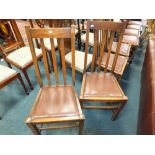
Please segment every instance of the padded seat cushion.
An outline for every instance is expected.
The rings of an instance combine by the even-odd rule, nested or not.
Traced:
[[[110,73],[98,72],[100,73],[95,72],[91,73],[92,72],[87,72],[85,75],[85,79],[84,90],[83,95],[80,96],[80,98],[95,97],[99,97],[103,98],[106,97],[117,98],[121,98],[125,95],[124,94],[117,81],[114,76]]]
[[[141,30],[141,25],[129,25],[128,24],[127,29],[132,29]]]
[[[81,72],[82,74],[84,70],[84,62],[85,52],[79,51],[76,50],[75,53],[75,69]],[[72,59],[71,52],[69,52],[69,53],[65,55],[65,59],[70,65],[72,61]],[[92,54],[88,54],[87,60],[87,64],[86,69],[89,67],[92,61]]]
[[[128,35],[135,36],[139,37],[140,33],[139,35],[139,30],[131,29],[125,29],[125,30],[124,34]]]
[[[0,66],[0,84],[12,77],[18,73],[14,70],[8,67],[1,65]]]
[[[127,24],[132,25],[142,25],[142,22],[140,21],[129,21],[129,23]]]
[[[122,42],[120,49],[119,55],[120,53],[120,55],[129,56],[131,47],[129,44],[123,43]],[[116,52],[117,44],[117,42],[113,42],[112,47],[112,51],[115,52]]]
[[[18,67],[23,68],[25,67],[32,62],[32,57],[31,52],[29,47],[24,47],[20,48],[11,53],[7,56],[7,60],[10,62],[12,62]],[[41,49],[35,48],[36,56],[39,57],[43,54],[42,53]]]
[[[76,93],[73,87],[74,86],[68,85],[64,86],[45,86],[40,89],[39,93],[31,112],[27,120],[27,121],[34,120],[38,118],[49,118],[66,117],[79,115],[79,111],[77,102],[79,102],[77,98]]]
[[[44,43],[45,47],[49,50],[51,50],[51,48],[50,39],[48,38],[44,38]],[[57,48],[58,47],[58,43],[56,38],[54,38],[54,47]]]
[[[125,67],[127,63],[127,59],[128,60],[126,57],[119,55],[117,59],[116,68],[115,66],[115,71],[114,72],[120,75],[122,75],[124,71]],[[111,70],[114,60],[114,58],[115,54],[112,54],[111,52],[109,61],[108,65],[108,69]],[[102,64],[101,64],[104,68],[106,63],[108,53],[104,53],[103,59],[102,60]]]
[[[123,39],[122,42],[126,43],[132,46],[133,45],[134,46],[138,46],[139,44],[139,38],[135,36],[133,36],[123,35]]]
[[[90,32],[89,33],[89,45],[92,46],[94,45],[94,33]],[[86,33],[82,35],[81,36],[81,42],[85,43],[86,41]]]

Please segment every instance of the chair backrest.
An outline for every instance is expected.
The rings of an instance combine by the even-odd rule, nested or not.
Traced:
[[[94,72],[95,70],[96,65],[98,64],[98,71],[100,71],[102,62],[102,59],[105,53],[106,51],[107,53],[106,62],[104,70],[104,72],[107,72],[108,65],[109,63],[110,57],[113,41],[117,40],[118,41],[116,50],[112,67],[110,71],[113,73],[115,69],[116,64],[120,49],[123,37],[123,36],[126,26],[127,23],[125,22],[120,23],[116,22],[108,21],[92,21],[88,20],[87,23],[86,39],[85,48],[85,53],[84,68],[84,72],[86,72],[87,57],[88,53],[89,39],[89,32],[92,31],[94,32],[94,39],[93,54],[91,68],[91,72]]]
[[[25,45],[20,32],[16,22],[14,19],[11,19],[6,21],[10,24],[13,35],[14,35],[15,41],[6,47],[3,48],[3,52],[7,53],[19,47],[21,47],[25,46]],[[9,38],[9,35],[8,36]]]
[[[43,82],[41,77],[40,70],[38,64],[34,46],[33,39],[40,39],[40,43],[43,56],[43,60],[45,68],[46,76],[48,80],[48,85],[51,85],[51,80],[49,71],[48,66],[48,60],[47,56],[43,39],[45,38],[49,38],[50,40],[51,46],[51,50],[50,50],[52,58],[54,70],[55,80],[56,78],[56,84],[59,85],[60,83],[59,77],[58,74],[58,69],[56,57],[56,53],[54,45],[54,39],[52,38],[56,38],[58,39],[58,43],[61,56],[61,58],[60,60],[62,65],[62,69],[64,84],[65,85],[67,84],[66,75],[65,53],[64,40],[69,38],[71,39],[71,43],[72,61],[72,84],[75,85],[75,29],[73,25],[71,28],[31,28],[27,26],[26,27],[26,31],[29,44],[32,55],[33,61],[35,66],[36,72],[40,86],[41,87],[43,86]]]

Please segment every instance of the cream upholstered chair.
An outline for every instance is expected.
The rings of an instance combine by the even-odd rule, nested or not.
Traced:
[[[85,72],[84,71],[84,64],[85,52],[80,51],[76,50],[75,51],[75,67],[76,71],[77,71],[81,73]],[[65,60],[69,65],[70,67],[72,64],[72,55],[70,51],[69,53],[65,55]],[[86,67],[86,69],[88,69],[92,61],[92,54],[88,54],[87,62]]]
[[[94,33],[93,32],[89,32],[89,46],[93,46],[94,44]],[[81,42],[85,44],[86,40],[86,33],[82,35],[81,36]]]
[[[5,55],[4,57],[7,62],[10,66],[11,68],[11,64],[12,65],[16,67],[22,71],[31,89],[33,89],[33,87],[30,81],[27,71],[27,69],[33,65],[32,57],[31,55],[30,48],[25,46],[24,47],[20,47],[16,49],[13,49],[10,54],[10,50],[8,54],[8,52],[6,48],[4,51],[2,51],[6,54]],[[42,57],[42,51],[40,49],[36,48],[36,54],[38,59],[41,59]]]
[[[19,80],[27,95],[29,94],[29,93],[26,87],[20,74],[21,73],[19,73],[16,71],[6,66],[2,65],[0,65],[0,89],[4,87],[8,84],[14,80],[18,78],[18,80]],[[1,116],[0,118],[1,120]]]
[[[33,87],[29,78],[27,71],[27,69],[33,65],[33,63],[31,53],[29,47],[26,47],[24,43],[21,35],[15,20],[10,20],[11,25],[15,36],[14,36],[16,40],[15,41],[14,43],[7,47],[3,49],[3,53],[5,61],[6,61],[11,69],[12,65],[16,67],[21,70],[25,77],[31,89],[33,90]],[[40,59],[42,58],[42,54],[41,50],[36,48],[36,54],[38,59]]]
[[[21,73],[19,73],[16,71],[6,66],[2,65],[0,65],[0,88],[2,88],[8,84],[12,81],[18,78],[18,79],[22,85],[27,95],[29,94],[27,89],[24,83],[20,74]]]

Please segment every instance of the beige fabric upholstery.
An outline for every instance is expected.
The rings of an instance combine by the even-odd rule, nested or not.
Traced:
[[[8,67],[1,65],[0,66],[0,83],[2,83],[6,80],[14,76],[17,72],[14,70]]]
[[[94,33],[90,32],[89,33],[89,45],[92,46],[94,45]],[[86,33],[82,35],[81,36],[81,42],[85,43],[86,41]]]
[[[49,38],[45,38],[44,40],[44,44],[47,49],[50,50],[51,48],[50,39]],[[58,43],[56,38],[54,38],[54,47],[57,48],[58,47]]]
[[[78,32],[78,29],[75,29],[75,36]]]
[[[84,70],[84,62],[85,52],[79,51],[76,50],[75,53],[75,69],[81,72],[82,74]],[[69,53],[65,55],[65,59],[67,63],[68,62],[70,65],[72,61],[71,62],[72,58],[71,53],[70,51]],[[86,69],[89,67],[92,61],[92,54],[88,54],[87,60],[87,64]]]
[[[135,36],[139,37],[140,35],[140,31],[135,29],[125,29],[125,30],[124,34],[127,35]]]
[[[127,29],[132,29],[141,30],[141,25],[129,25],[128,24]]]
[[[113,22],[121,22],[121,20],[119,19],[113,19]]]
[[[7,56],[7,60],[12,62],[16,64],[16,65],[21,67],[22,68],[27,67],[25,66],[32,62],[32,57],[31,52],[29,47],[23,47],[21,48],[20,48],[11,53]],[[35,48],[36,56],[38,57],[42,55],[42,53],[41,49],[39,49]]]
[[[132,25],[142,25],[142,22],[140,21],[129,21],[129,23],[127,24]]]

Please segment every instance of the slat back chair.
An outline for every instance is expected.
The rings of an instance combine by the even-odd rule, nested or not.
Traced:
[[[40,43],[41,49],[43,53],[43,60],[45,68],[46,76],[48,81],[48,85],[51,85],[50,73],[48,69],[47,59],[48,59],[47,57],[44,43],[43,38],[48,38],[50,39],[51,47],[51,54],[54,67],[54,71],[56,82],[58,85],[61,84],[59,78],[58,73],[58,69],[56,57],[56,52],[54,46],[54,38],[58,38],[59,40],[59,44],[60,52],[62,59],[62,69],[64,84],[65,85],[67,84],[66,75],[66,65],[64,59],[65,53],[64,48],[64,42],[65,38],[69,38],[74,39],[75,38],[74,33],[74,29],[70,30],[70,28],[64,28],[66,29],[58,28],[45,28],[39,29],[33,28],[35,29],[30,29],[27,27],[26,26],[26,30],[28,38],[30,44],[30,48],[32,52],[32,55],[39,83],[40,87],[44,86],[43,85],[43,82],[41,76],[40,71],[37,60],[35,52],[35,50],[32,38],[36,39],[34,38],[40,39]],[[72,83],[74,86],[75,82],[75,43],[74,45],[75,41],[73,39],[72,41],[71,47],[72,49],[72,71]],[[70,32],[71,31],[73,32]]]
[[[98,71],[102,70],[101,69],[102,60],[105,53],[107,52],[106,62],[104,72],[107,72],[108,70],[108,65],[110,62],[110,55],[112,52],[112,44],[115,38],[115,33],[119,34],[118,35],[118,41],[116,51],[114,55],[114,60],[113,58],[112,65],[110,71],[112,73],[114,73],[115,68],[119,53],[123,37],[124,31],[126,26],[126,22],[122,23],[106,21],[102,22],[103,21],[88,21],[87,27],[86,40],[86,45],[85,60],[84,67],[85,65],[86,66],[87,60],[88,50],[88,45],[89,35],[90,29],[94,30],[94,48],[92,61],[91,68],[91,72],[94,72],[95,68],[97,64],[97,60],[96,57],[99,57],[98,66]],[[101,39],[100,43],[99,41],[99,36]],[[86,67],[84,68],[84,72],[86,71]],[[99,55],[96,54],[99,53]],[[109,39],[109,43],[108,41]],[[101,46],[98,46],[99,45]]]
[[[81,90],[80,100],[82,108],[93,109],[112,109],[113,113],[112,120],[115,120],[127,100],[127,97],[123,92],[119,84],[114,75],[113,75],[115,70],[121,44],[126,24],[124,23],[119,23],[107,21],[92,21],[88,20],[87,23],[86,42],[85,61],[84,65],[85,71],[83,78]],[[90,72],[86,72],[86,68],[89,42],[89,35],[90,29],[94,30],[94,41],[93,54],[91,68]],[[115,32],[119,34],[118,38],[118,42],[116,50],[116,52],[114,55],[113,61],[110,60],[110,57],[112,45],[114,38]],[[105,66],[104,71],[101,71],[101,64],[103,57],[106,52],[106,62]],[[97,102],[107,102],[111,105],[105,105],[101,106],[97,105]],[[101,41],[99,41],[99,31],[101,31],[102,37]],[[110,104],[113,102],[116,102],[120,104],[114,105]],[[111,68],[109,71],[108,66],[110,62],[111,64]],[[106,41],[107,43],[108,34],[110,37],[107,45]],[[95,105],[89,105],[93,103],[92,102],[96,103]],[[101,42],[101,48],[99,45]]]
[[[79,132],[81,135],[82,131],[84,118],[77,95],[74,88],[75,82],[75,30],[73,25],[72,28],[45,28],[39,29],[26,27],[26,31],[34,63],[35,67],[36,73],[40,87],[41,87],[37,98],[30,114],[26,120],[26,123],[30,128],[34,134],[41,134],[41,130],[59,129],[64,128],[79,127]],[[46,76],[48,81],[48,85],[44,86],[42,78],[41,79],[40,69],[36,58],[34,45],[32,40],[36,38],[40,40],[41,48],[43,55],[43,59]],[[72,64],[72,84],[67,83],[66,74],[65,53],[64,40],[71,38]],[[47,58],[44,42],[43,39],[49,37],[51,46],[51,50],[50,50],[53,63],[55,80],[56,80],[56,85],[51,81],[50,74],[48,69]],[[58,39],[59,48],[62,59],[61,59],[63,79],[63,84],[60,83],[58,68],[56,57],[56,52],[54,46],[54,38]],[[61,124],[61,125],[57,126],[43,127],[39,128],[36,124],[43,124],[62,123],[66,122],[77,123],[75,124],[65,126]],[[48,98],[48,100],[45,99]],[[45,96],[43,97],[40,96]]]

